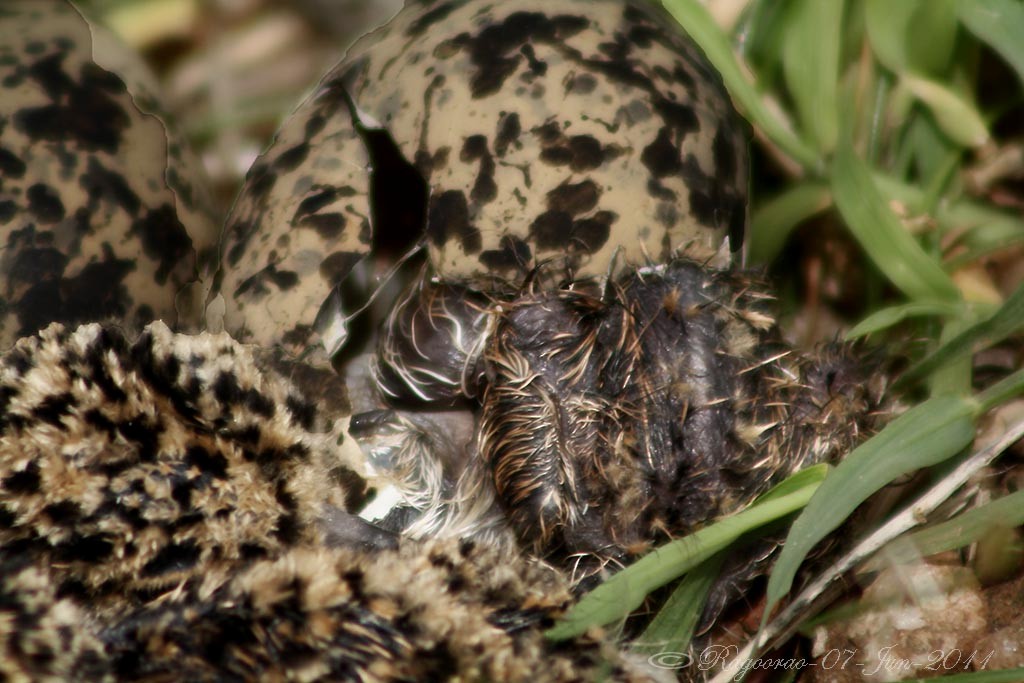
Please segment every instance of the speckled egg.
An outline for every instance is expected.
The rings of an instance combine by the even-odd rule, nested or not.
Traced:
[[[0,10],[0,237],[5,245],[0,257],[0,345],[5,346],[55,320],[69,324],[114,318],[137,328],[157,318],[179,326],[193,323],[202,296],[186,288],[197,280],[201,254],[212,251],[218,235],[197,167],[159,115],[151,79],[138,57],[101,28],[90,24],[65,0],[4,3]]]
[[[468,282],[481,291],[513,290],[539,265],[554,264],[557,279],[601,278],[632,266],[661,262],[680,254],[722,266],[740,243],[746,219],[746,156],[741,127],[718,75],[674,22],[645,2],[613,0],[529,0],[513,3],[456,0],[411,3],[389,24],[358,42],[284,126],[274,144],[253,167],[225,232],[219,290],[226,300],[226,328],[260,343],[281,342],[299,351],[320,340],[333,352],[343,340],[346,285],[356,263],[412,226],[413,240],[428,246],[434,275],[447,282]],[[423,189],[401,179],[403,162],[422,180]],[[383,134],[393,142],[390,159],[378,141]]]

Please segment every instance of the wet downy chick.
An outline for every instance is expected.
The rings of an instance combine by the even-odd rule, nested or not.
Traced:
[[[830,346],[813,353],[801,353],[782,343],[763,284],[747,274],[711,269],[700,263],[679,258],[666,265],[634,270],[602,290],[579,281],[560,289],[525,290],[518,298],[490,304],[486,323],[472,323],[485,331],[478,356],[463,356],[449,367],[470,368],[479,381],[478,429],[467,468],[460,473],[447,519],[434,528],[439,533],[470,533],[495,527],[494,514],[481,514],[484,500],[494,502],[523,547],[588,574],[611,562],[618,565],[655,544],[691,532],[720,517],[736,511],[796,470],[843,456],[872,428],[881,390],[869,369],[848,347]],[[427,316],[416,304],[448,296],[444,293],[408,300],[410,308],[395,316]],[[429,337],[433,356],[453,353],[454,344],[441,351],[442,337]],[[455,377],[448,387],[461,386]]]

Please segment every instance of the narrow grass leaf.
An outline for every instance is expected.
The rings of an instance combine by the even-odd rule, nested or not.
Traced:
[[[1024,84],[1024,11],[1024,4],[1019,0],[959,0],[956,6],[958,17],[969,30],[999,54],[1012,66],[1020,80]]]
[[[901,73],[907,65],[907,57],[906,53],[908,29],[914,15],[918,10],[919,0],[903,0],[896,2],[889,0],[867,0],[864,4],[867,34],[873,51],[878,60],[892,72]]]
[[[975,236],[975,230],[985,226],[990,226],[1000,234],[994,239],[1001,241],[1024,235],[1024,221],[1019,214],[998,209],[989,204],[962,198],[951,201],[941,201],[935,208],[934,215],[941,233],[955,231],[964,233],[959,241],[972,244]],[[889,174],[875,171],[871,173],[874,183],[886,199],[898,201],[906,205],[911,213],[927,213],[929,199],[924,191],[918,186],[909,184]],[[984,243],[985,237],[978,237]],[[992,244],[995,240],[986,242]]]
[[[828,186],[813,182],[804,182],[796,185],[761,205],[752,217],[748,256],[750,263],[758,265],[770,263],[781,251],[790,232],[802,222],[828,208],[832,203],[830,190]]]
[[[552,640],[562,640],[580,635],[592,626],[607,624],[623,618],[638,607],[650,592],[683,575],[725,548],[745,533],[800,509],[806,504],[821,482],[815,482],[793,492],[761,502],[683,538],[671,542],[653,551],[622,571],[614,575],[584,596],[561,621],[544,634]]]
[[[753,505],[762,504],[798,492],[804,488],[817,486],[823,482],[833,468],[828,463],[819,463],[796,472],[755,499]]]
[[[930,110],[936,122],[945,134],[956,143],[966,147],[979,147],[989,140],[989,133],[983,119],[975,107],[962,96],[938,82],[924,77],[907,73],[903,76],[901,83]]]
[[[939,74],[947,68],[953,55],[958,27],[958,22],[954,6],[950,0],[868,0],[865,4],[865,20],[869,41],[875,55],[884,66],[895,73],[900,74],[908,70],[926,74]]]
[[[696,0],[663,0],[664,5],[702,50],[721,75],[727,88],[740,107],[745,111],[750,121],[757,126],[784,152],[805,167],[815,169],[820,167],[821,161],[815,150],[803,141],[766,106],[760,95],[744,74],[733,52],[728,38],[717,26],[705,8]]]
[[[949,157],[959,163],[964,148],[945,133],[932,116],[914,116],[912,122],[907,126],[902,140],[899,144],[902,153],[904,147],[912,162],[914,173],[920,179],[917,184],[920,188],[922,199],[920,209],[920,213],[931,213],[935,208],[929,204],[931,197],[925,187],[935,176],[947,171]],[[895,92],[909,92],[902,83],[895,90]]]
[[[885,549],[864,566],[867,571],[878,571],[891,564],[911,562],[919,558],[961,548],[980,539],[992,529],[1000,527],[1014,527],[1024,524],[1024,491],[1018,491],[963,513],[947,521],[902,537]]]
[[[955,0],[926,0],[915,3],[917,7],[911,18],[905,51],[908,66],[916,72],[938,76],[946,71],[954,55],[959,24],[955,8]]]
[[[919,317],[935,316],[939,317],[956,316],[961,310],[961,306],[947,302],[935,301],[916,301],[884,308],[879,310],[865,318],[846,333],[845,338],[851,340],[884,330],[907,319]]]
[[[888,206],[874,183],[866,164],[856,157],[849,143],[841,143],[838,148],[832,167],[832,189],[836,205],[856,239],[883,273],[911,299],[930,301],[955,301],[960,298],[957,288],[935,259],[929,256],[906,230]]]
[[[981,348],[988,347],[998,343],[1024,328],[1024,285],[1020,285],[992,316],[979,322],[955,336],[929,356],[920,361],[905,372],[898,382],[898,386],[905,386],[909,383],[929,375],[939,368],[973,353]]]
[[[1024,369],[1019,369],[981,392],[974,396],[979,405],[979,411],[984,412],[1000,406],[1009,401],[1014,400],[1024,395]]]
[[[974,226],[961,235],[956,242],[956,246],[963,247],[957,250],[955,255],[947,259],[947,265],[952,270],[959,268],[996,251],[1019,245],[1024,242],[1024,225],[1020,220],[1013,217],[995,219],[991,222]]]
[[[687,652],[695,628],[703,611],[709,590],[718,576],[725,554],[720,553],[694,568],[681,581],[641,635],[630,648],[634,651],[643,654],[672,653],[682,653]]]
[[[896,419],[875,436],[857,448],[834,469],[817,490],[813,498],[793,523],[775,567],[769,579],[767,591],[768,607],[763,614],[766,620],[773,607],[789,592],[798,568],[813,547],[836,528],[863,502],[881,488],[904,474],[939,463],[953,456],[969,444],[974,437],[973,418],[978,405],[973,401],[957,396],[941,396],[927,400]]]
[[[786,41],[783,45],[783,67],[789,92],[792,96],[803,129],[807,130],[821,153],[828,153],[834,148],[838,134],[839,116],[838,103],[839,61],[843,35],[841,28],[845,5],[842,0],[823,2],[819,0],[796,0],[791,3]]]

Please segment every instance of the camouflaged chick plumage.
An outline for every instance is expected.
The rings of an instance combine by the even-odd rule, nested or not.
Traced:
[[[344,459],[343,416],[322,411],[285,377],[225,335],[175,335],[157,322],[132,343],[115,329],[94,324],[70,331],[56,324],[0,357],[0,394],[4,401],[0,445],[0,645],[11,657],[0,658],[0,670],[15,680],[68,680],[88,672],[91,680],[374,680],[412,681],[449,679],[502,681],[653,680],[647,671],[601,641],[585,637],[568,644],[552,645],[541,634],[572,603],[566,583],[555,571],[503,551],[464,542],[425,544],[409,541],[394,550],[334,547],[320,523],[327,505],[342,514],[361,505],[365,482]]]

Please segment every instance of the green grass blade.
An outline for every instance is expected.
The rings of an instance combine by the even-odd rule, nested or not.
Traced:
[[[716,579],[726,554],[719,553],[688,572],[632,647],[634,651],[644,654],[671,653],[682,653],[687,651],[695,627],[701,616],[708,592]],[[820,484],[832,467],[826,464],[819,464],[797,472],[758,498],[754,504],[767,502],[796,492],[805,487]]]
[[[866,0],[864,7],[868,39],[876,57],[887,69],[899,74],[908,66],[906,53],[908,28],[920,4],[918,0],[901,0],[897,2],[890,0]]]
[[[902,86],[906,88],[931,111],[936,123],[947,136],[956,143],[965,147],[979,147],[989,140],[989,132],[981,115],[971,103],[939,82],[908,73],[904,75],[901,81]]]
[[[1019,0],[959,0],[956,6],[958,17],[969,30],[999,54],[1012,66],[1020,80],[1024,84],[1024,30],[1024,4]]]
[[[954,4],[956,0],[925,0],[918,3],[918,8],[912,18],[910,29],[907,35],[906,61],[916,72],[937,75],[945,72],[956,53],[956,43],[959,26]]]
[[[544,634],[552,640],[562,640],[580,635],[592,626],[608,624],[623,618],[640,606],[649,593],[686,573],[727,547],[743,534],[802,508],[821,483],[820,470],[810,475],[799,473],[801,477],[809,477],[811,483],[779,497],[769,492],[763,501],[685,537],[671,542],[653,551],[625,569],[614,575],[584,596],[561,621]],[[780,486],[792,486],[784,482]]]
[[[756,498],[753,505],[765,503],[797,492],[808,487],[815,487],[823,482],[833,468],[828,463],[821,463],[798,471]]]
[[[781,251],[790,232],[803,221],[828,208],[832,203],[830,190],[827,186],[810,182],[795,185],[772,199],[760,205],[752,217],[748,253],[749,263],[759,265],[770,263]]]
[[[980,411],[988,411],[1018,397],[1024,395],[1024,368],[1014,372],[976,395],[974,399],[978,402]]]
[[[898,381],[898,386],[905,386],[932,373],[936,370],[954,361],[965,357],[982,348],[996,344],[1018,331],[1024,328],[1024,285],[1021,285],[1011,294],[1000,308],[990,317],[976,324],[954,337],[930,355],[907,370]]]
[[[768,581],[766,619],[774,607],[789,591],[798,568],[813,547],[836,528],[866,499],[899,476],[946,460],[965,448],[974,438],[973,418],[978,406],[973,400],[952,396],[939,396],[918,405],[886,426],[882,431],[857,448],[834,469],[820,486],[812,499],[793,523],[775,567]]]
[[[878,59],[885,67],[898,74],[908,70],[926,74],[938,74],[946,69],[954,52],[958,26],[955,11],[949,0],[867,0],[865,7],[865,18],[868,35],[873,51]]]
[[[832,167],[832,188],[836,205],[856,239],[883,273],[911,299],[930,301],[955,301],[960,298],[957,288],[935,259],[931,258],[905,229],[887,205],[873,181],[867,165],[856,157],[849,143],[840,143]]]
[[[865,318],[846,333],[845,338],[850,340],[865,336],[888,328],[910,318],[931,316],[944,317],[957,315],[961,310],[960,306],[946,302],[919,301],[902,304],[881,309]]]
[[[963,513],[947,521],[910,534],[900,538],[865,565],[865,569],[872,571],[880,570],[889,564],[910,562],[919,558],[961,548],[980,539],[992,529],[1000,527],[1012,527],[1024,524],[1024,491],[1018,491]]]
[[[821,160],[815,151],[802,140],[767,107],[759,94],[744,74],[733,53],[728,37],[720,30],[706,10],[697,0],[663,0],[664,5],[702,50],[721,75],[726,87],[741,109],[745,111],[750,121],[761,129],[778,147],[804,167],[818,169],[821,165]]]
[[[719,554],[702,563],[687,574],[678,585],[641,635],[631,646],[632,650],[641,654],[676,653],[686,652],[704,607],[709,590],[718,576],[725,554]]]
[[[796,0],[790,3],[789,23],[786,40],[783,46],[783,67],[789,92],[792,96],[803,129],[808,131],[820,152],[827,153],[833,149],[837,140],[839,121],[838,99],[839,61],[843,35],[841,29],[845,3],[841,0],[822,2],[818,0]]]

